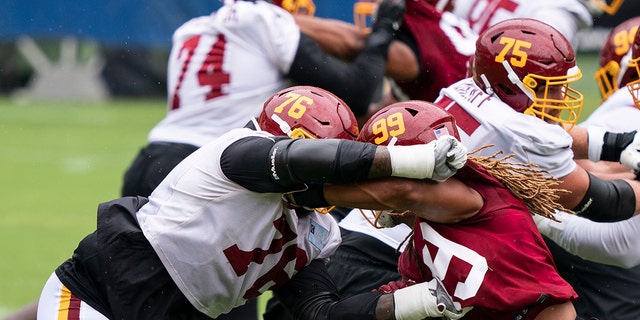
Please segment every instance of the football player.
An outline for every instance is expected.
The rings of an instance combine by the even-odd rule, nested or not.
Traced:
[[[540,21],[532,19],[511,19],[492,26],[478,39],[476,52],[471,67],[473,75],[443,90],[436,103],[456,117],[463,143],[470,148],[476,148],[487,143],[494,143],[497,149],[516,154],[515,160],[535,163],[563,181],[558,187],[572,191],[571,195],[561,195],[560,201],[564,206],[592,219],[612,221],[625,219],[640,211],[640,204],[633,200],[640,190],[639,182],[626,180],[606,181],[589,174],[583,169],[575,164],[574,157],[621,162],[630,169],[637,169],[636,153],[621,152],[627,148],[633,149],[636,132],[618,133],[593,131],[575,126],[583,103],[583,95],[571,88],[571,84],[581,78],[581,72],[577,66],[573,49],[564,36],[552,27]]]
[[[282,200],[319,183],[347,183],[383,177],[445,180],[466,162],[466,149],[453,137],[443,137],[430,143],[410,146],[388,147],[353,141],[359,132],[355,118],[346,104],[334,95],[322,89],[303,86],[282,90],[266,101],[260,117],[243,128],[232,130],[202,147],[178,164],[149,197],[125,197],[101,204],[98,208],[98,229],[82,240],[71,258],[58,267],[44,286],[38,307],[38,319],[210,319],[222,315],[269,290],[280,296],[296,319],[419,319],[442,316],[457,319],[463,315],[436,280],[390,294],[371,292],[340,301],[323,262],[341,241],[337,224],[332,216],[300,207],[293,208]],[[372,201],[368,207],[390,209],[387,204]],[[318,195],[305,193],[312,201]]]
[[[398,263],[403,279],[382,288],[391,292],[395,288],[440,278],[455,302],[468,311],[463,319],[538,319],[575,320],[575,313],[571,301],[577,296],[569,284],[557,273],[551,255],[533,221],[530,211],[542,214],[562,207],[546,196],[555,194],[557,190],[550,187],[557,181],[544,177],[540,170],[534,176],[530,166],[517,167],[494,158],[470,158],[464,166],[452,177],[441,183],[398,180],[394,185],[388,186],[378,181],[362,182],[351,188],[344,186],[325,186],[324,197],[330,203],[357,206],[355,202],[366,202],[372,195],[386,203],[390,202],[401,211],[410,210],[406,215],[418,216],[409,222],[413,227],[413,234]],[[430,142],[447,135],[459,138],[455,120],[450,114],[428,102],[411,100],[393,104],[382,109],[364,125],[358,139],[381,145],[410,145]],[[376,190],[385,190],[385,196],[381,197]],[[528,180],[528,184],[519,183],[520,178]]]

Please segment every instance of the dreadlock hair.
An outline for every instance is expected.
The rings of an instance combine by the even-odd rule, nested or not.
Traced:
[[[518,198],[522,199],[531,213],[539,215],[554,221],[559,221],[554,217],[555,210],[560,210],[575,213],[557,202],[560,193],[570,193],[570,190],[554,188],[562,182],[562,181],[548,174],[549,172],[540,168],[535,164],[512,163],[505,160],[515,156],[515,154],[510,154],[498,159],[503,152],[499,151],[490,156],[473,156],[472,154],[476,153],[483,149],[494,146],[495,145],[485,145],[469,153],[468,159],[476,163],[484,168],[493,176],[506,186],[508,190]]]

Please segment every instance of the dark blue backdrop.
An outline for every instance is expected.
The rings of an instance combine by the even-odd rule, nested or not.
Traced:
[[[207,15],[221,6],[220,0],[54,0],[5,0],[0,15],[0,41],[13,41],[18,36],[27,34],[37,39],[48,38],[57,38],[70,35],[89,40],[94,40],[106,45],[115,45],[157,47],[169,47],[172,32],[185,21],[196,16]],[[355,0],[316,0],[316,16],[329,17],[353,22],[353,4]]]

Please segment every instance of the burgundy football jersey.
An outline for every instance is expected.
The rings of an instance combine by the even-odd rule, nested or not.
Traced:
[[[442,280],[447,290],[462,307],[473,306],[473,310],[466,315],[464,319],[510,319],[519,319],[517,315],[527,316],[522,319],[533,319],[538,312],[547,306],[575,299],[577,295],[572,288],[558,273],[551,255],[523,201],[515,197],[496,179],[470,160],[455,176],[480,193],[485,200],[485,204],[478,214],[457,224],[440,224],[418,219],[414,233],[413,247],[404,251],[399,259],[399,269],[404,278],[419,282],[428,281],[437,276]]]

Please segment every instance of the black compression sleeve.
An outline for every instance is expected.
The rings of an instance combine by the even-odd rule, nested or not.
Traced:
[[[298,183],[284,184],[276,183],[272,178],[270,172],[271,168],[269,158],[270,152],[275,142],[279,139],[289,139],[285,137],[268,138],[256,136],[252,136],[240,139],[227,147],[221,156],[220,163],[221,168],[226,177],[251,191],[267,193],[275,193],[292,191],[301,189]]]
[[[360,294],[346,299],[340,299],[337,293],[337,289],[326,269],[324,263],[319,260],[314,260],[307,266],[303,268],[288,282],[274,291],[274,296],[279,299],[285,308],[297,319],[311,320],[320,319],[343,319],[358,320],[375,319],[375,311],[378,299],[383,294],[379,292],[372,292]]]
[[[337,139],[290,139],[276,142],[270,152],[272,159],[270,171],[274,180],[283,185],[289,185],[297,183],[347,183],[361,181],[367,178],[374,159],[377,146],[373,144]]]
[[[631,186],[625,180],[603,180],[589,173],[590,183],[589,187],[582,201],[573,209],[577,214],[593,221],[604,222],[611,222],[623,220],[630,218],[634,214],[636,201],[634,192]]]
[[[603,143],[601,156],[601,160],[618,162],[620,159],[620,154],[634,139],[636,131],[629,132],[621,133],[606,132],[603,138]]]
[[[342,99],[351,109],[356,116],[363,116],[368,110],[369,106],[372,101],[377,88],[382,83],[386,64],[386,60],[391,34],[389,31],[389,39],[383,38],[367,46],[352,63],[340,60],[325,53],[314,40],[302,33],[296,54],[288,75],[296,84],[317,86],[332,92]]]

